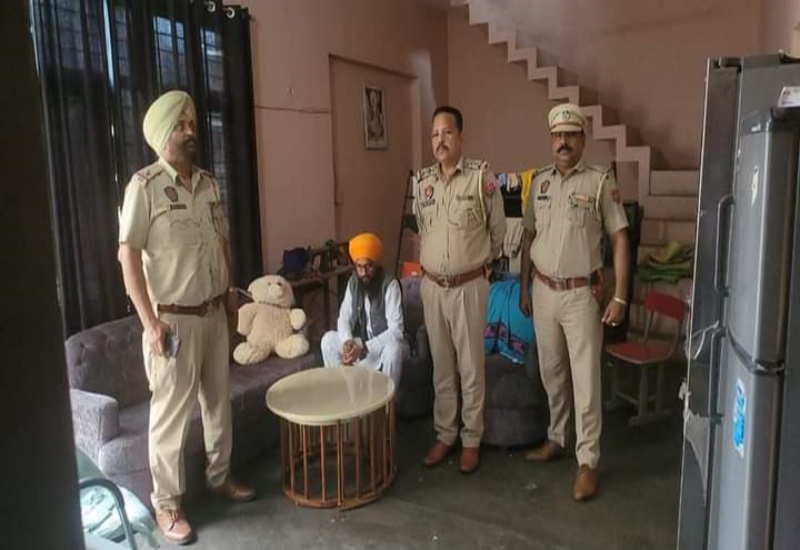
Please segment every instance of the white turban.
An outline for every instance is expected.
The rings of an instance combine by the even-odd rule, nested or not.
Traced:
[[[145,115],[143,123],[143,134],[148,144],[156,153],[160,155],[168,143],[171,134],[183,112],[187,110],[193,121],[197,119],[194,103],[190,95],[183,91],[173,90],[161,95],[150,107]]]

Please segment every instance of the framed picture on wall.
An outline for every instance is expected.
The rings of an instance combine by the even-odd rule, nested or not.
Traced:
[[[366,149],[383,149],[388,147],[388,134],[386,114],[385,96],[383,89],[376,87],[368,86],[364,86],[363,91],[363,111],[364,123],[365,143]]]

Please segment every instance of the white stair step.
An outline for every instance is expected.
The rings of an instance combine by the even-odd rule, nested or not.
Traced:
[[[548,88],[548,97],[552,100],[564,100],[570,103],[576,104],[580,104],[580,87],[576,85],[562,86],[558,86],[554,80],[550,80]]]
[[[524,62],[530,65],[536,66],[538,54],[536,47],[518,47],[513,50],[509,49],[508,56],[508,61],[512,63]]]
[[[697,196],[699,187],[699,171],[695,170],[670,170],[666,171],[658,170],[651,171],[650,195],[690,196]]]
[[[640,237],[642,242],[658,243],[661,242],[666,243],[670,241],[676,241],[682,244],[693,245],[695,241],[696,225],[695,220],[672,220],[654,219],[646,217],[642,220],[641,236]]]
[[[528,65],[528,80],[539,80],[556,81],[557,77],[557,67],[550,66],[544,67],[537,67],[533,65]]]
[[[597,140],[607,140],[611,139],[619,141],[626,139],[626,127],[622,124],[618,125],[595,127],[592,137]]]
[[[495,44],[508,43],[512,48],[516,49],[516,31],[512,29],[505,29],[501,27],[496,23],[490,21],[488,24],[488,44]]]
[[[653,196],[651,195],[640,199],[644,207],[644,215],[646,219],[695,221],[697,216],[698,199],[697,196]]]

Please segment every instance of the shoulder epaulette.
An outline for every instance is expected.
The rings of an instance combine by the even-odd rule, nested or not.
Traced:
[[[164,171],[164,167],[160,163],[156,162],[140,170],[134,174],[134,179],[136,179],[146,186],[151,180]]]
[[[586,169],[591,171],[598,172],[602,174],[605,174],[610,172],[611,171],[611,167],[609,166],[595,165],[586,165]]]
[[[435,175],[437,172],[437,165],[432,165],[421,169],[417,171],[416,176],[417,181],[421,181]]]
[[[531,179],[535,178],[540,175],[546,174],[550,174],[555,167],[555,163],[551,163],[551,164],[541,167],[534,169],[532,174]]]
[[[487,168],[489,164],[485,161],[480,159],[474,159],[464,158],[462,163],[463,169],[476,170],[483,170]]]
[[[205,176],[213,179],[215,175],[211,172],[205,169],[198,168],[198,172],[201,176]]]

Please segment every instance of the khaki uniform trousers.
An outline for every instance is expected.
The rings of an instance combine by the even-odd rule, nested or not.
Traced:
[[[420,290],[424,308],[424,318],[429,337],[433,362],[433,379],[435,392],[434,423],[438,440],[447,445],[453,445],[458,437],[457,417],[460,386],[462,431],[461,435],[462,445],[466,447],[479,447],[483,431],[483,411],[485,391],[485,369],[484,334],[486,324],[489,284],[485,278],[479,278],[454,288],[444,288],[423,276]]]
[[[602,412],[600,358],[602,342],[602,329],[599,306],[589,287],[560,291],[553,290],[534,276],[533,297],[533,315],[542,382],[548,396],[550,417],[548,438],[565,448],[568,434],[571,404],[570,392],[574,398],[576,433],[576,455],[578,464],[596,468],[600,457],[599,441],[602,427]],[[572,393],[569,386],[571,376]]]
[[[183,453],[191,417],[198,400],[200,404],[207,461],[206,477],[210,486],[215,487],[223,483],[228,475],[232,442],[231,408],[229,388],[229,336],[225,308],[219,305],[206,316],[159,313],[160,320],[168,324],[181,341],[177,357],[159,357],[151,355],[146,340],[144,346],[145,366],[151,392],[149,424],[149,461],[153,483],[152,504],[156,510],[179,507],[180,497],[185,491],[185,469]]]

